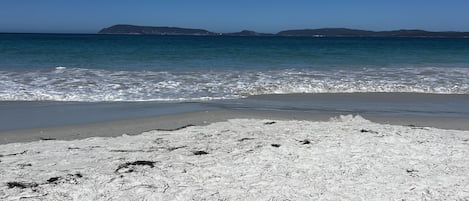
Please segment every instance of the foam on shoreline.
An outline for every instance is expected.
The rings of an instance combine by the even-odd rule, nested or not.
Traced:
[[[71,141],[46,140],[22,144],[18,143],[0,145],[0,182],[0,200],[19,200],[23,198],[55,200],[189,200],[194,199],[223,200],[309,200],[314,199],[337,200],[410,200],[423,199],[436,200],[440,199],[459,200],[469,199],[469,131],[445,130],[425,127],[376,124],[360,117],[345,116],[324,122],[285,120],[233,119],[204,126],[193,126],[146,132],[140,135],[105,138],[98,137]]]
[[[468,68],[446,67],[430,67],[415,68],[411,67],[361,68],[275,69],[271,70],[255,69],[234,70],[230,69],[178,71],[155,71],[139,70],[131,71],[58,67],[51,69],[44,69],[25,71],[0,71],[0,101],[64,101],[95,102],[108,101],[112,102],[139,101],[153,101],[170,102],[236,99],[254,95],[306,93],[310,94],[327,93],[365,93],[369,92],[394,93],[469,94]]]

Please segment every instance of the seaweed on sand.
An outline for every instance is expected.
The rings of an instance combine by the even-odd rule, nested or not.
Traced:
[[[125,169],[130,167],[131,166],[149,166],[150,168],[154,168],[154,164],[157,162],[152,161],[148,161],[138,160],[140,161],[129,162],[119,165],[117,169],[115,171],[116,173],[120,171],[121,169]],[[126,172],[133,172],[133,169],[130,169]]]
[[[168,129],[155,129],[158,131],[175,131],[183,129],[194,126],[196,125],[190,124],[186,125],[180,127]]]

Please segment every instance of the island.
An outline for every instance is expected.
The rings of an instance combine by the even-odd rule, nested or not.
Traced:
[[[343,28],[330,28],[308,29],[285,30],[274,34],[270,33],[260,33],[253,31],[247,30],[231,33],[217,33],[202,29],[185,28],[161,26],[147,26],[127,25],[119,24],[100,30],[97,34],[126,34],[149,35],[181,35],[204,36],[271,36],[294,37],[399,37],[420,38],[418,37],[427,38],[469,38],[469,32],[448,31],[442,32],[438,32],[413,29],[405,29],[389,31],[374,31]]]
[[[353,29],[341,28],[324,28],[320,29],[310,29],[290,30],[282,31],[276,34],[282,36],[300,36],[333,37],[437,37],[458,38],[469,37],[469,32],[434,32],[422,30],[408,30],[404,29],[391,31],[373,31]]]
[[[180,28],[176,27],[164,27],[160,26],[160,27],[147,26],[125,25],[115,25],[110,27],[102,29],[97,33],[102,34],[127,34],[150,35],[205,35],[203,36],[212,35],[218,35],[216,33],[201,29]]]
[[[233,36],[275,36],[275,34],[265,33],[260,33],[253,31],[248,30],[244,30],[240,32],[228,33],[223,33],[220,35]]]

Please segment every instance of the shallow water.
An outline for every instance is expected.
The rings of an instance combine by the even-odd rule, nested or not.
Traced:
[[[90,102],[113,101],[163,101],[167,102],[236,99],[253,95],[274,94],[311,93],[390,92],[406,92],[452,94],[469,94],[469,39],[413,38],[323,38],[279,37],[220,37],[97,35],[45,34],[0,34],[0,101],[69,101]]]
[[[152,36],[47,34],[0,34],[0,130],[54,126],[99,122],[215,109],[288,111],[315,114],[319,113],[428,116],[433,117],[469,117],[469,43],[469,39],[417,38],[316,38],[298,37]]]

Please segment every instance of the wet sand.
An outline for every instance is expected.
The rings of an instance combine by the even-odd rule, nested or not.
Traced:
[[[110,102],[90,103],[68,102],[0,102],[0,144],[16,142],[26,142],[44,139],[71,140],[97,136],[106,137],[113,137],[125,134],[133,135],[160,128],[174,128],[188,124],[201,125],[237,118],[326,121],[335,116],[351,114],[360,115],[374,122],[390,124],[423,126],[446,129],[469,130],[469,94],[430,94],[408,93],[333,93],[329,94],[287,94],[251,96],[244,99],[210,101],[204,102],[185,102],[175,103],[153,102]]]
[[[277,111],[233,110],[221,110],[212,110],[160,116],[156,117],[151,117],[86,124],[71,125],[29,129],[21,129],[5,131],[0,131],[0,144],[19,142],[28,142],[40,140],[70,140],[87,138],[92,137],[113,137],[120,136],[124,134],[133,135],[139,134],[143,132],[158,129],[166,129],[177,128],[186,125],[207,125],[211,123],[225,121],[229,119],[238,119],[242,118],[259,119],[292,120],[327,121],[331,118],[340,115],[336,113],[326,114],[312,114],[307,112],[291,111]],[[401,117],[392,116],[362,115],[364,117],[374,122],[387,124],[402,125],[411,125],[423,127],[431,127],[445,129],[469,130],[469,119],[465,118],[451,118],[399,116]]]

